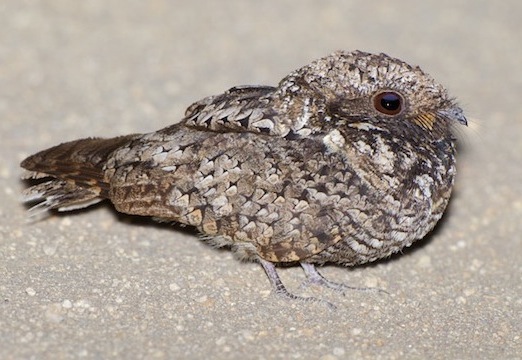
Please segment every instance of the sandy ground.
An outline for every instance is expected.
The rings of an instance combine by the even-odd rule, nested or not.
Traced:
[[[0,148],[0,359],[120,358],[335,359],[353,358],[384,359],[509,359],[522,358],[522,106],[522,30],[520,1],[294,1],[265,2],[229,1],[51,1],[4,0],[0,5]],[[66,216],[53,216],[41,222],[26,223],[26,210],[20,203],[19,161],[31,153],[66,140],[90,136],[107,136],[155,130],[180,120],[185,108],[193,101],[240,84],[276,84],[286,73],[336,49],[382,51],[421,66],[452,91],[473,121],[460,132],[459,172],[453,200],[443,222],[429,238],[396,258],[352,270],[328,265],[322,272],[331,279],[357,286],[374,286],[388,290],[389,294],[353,291],[343,295],[322,288],[300,289],[304,275],[298,267],[281,270],[283,280],[295,293],[311,293],[337,304],[337,312],[320,305],[285,301],[274,296],[259,264],[237,262],[229,252],[210,248],[189,231],[118,215],[107,205]]]

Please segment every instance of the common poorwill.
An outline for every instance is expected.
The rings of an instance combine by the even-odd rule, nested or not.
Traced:
[[[90,138],[65,143],[28,157],[20,165],[40,182],[25,190],[26,200],[37,203],[32,210],[50,210],[65,211],[85,207],[105,199],[110,200],[118,211],[194,226],[217,246],[228,246],[242,258],[261,262],[276,293],[299,299],[286,290],[278,277],[275,264],[300,262],[309,280],[336,288],[316,271],[314,264],[333,263],[352,266],[386,257],[424,237],[440,219],[448,203],[455,176],[455,139],[451,132],[454,124],[468,124],[462,112],[444,88],[420,69],[383,54],[339,51],[292,72],[275,87],[261,86],[235,87],[220,95],[207,97],[191,105],[182,121],[158,131],[108,139]]]

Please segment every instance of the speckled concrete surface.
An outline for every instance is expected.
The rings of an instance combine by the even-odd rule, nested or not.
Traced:
[[[0,358],[226,358],[269,359],[273,358],[464,359],[522,359],[522,108],[519,101],[522,93],[522,3],[518,1],[491,2],[485,1],[311,1],[248,2],[91,0],[80,2],[61,0],[39,1],[4,0],[0,5],[0,148]],[[217,250],[202,243],[189,231],[118,215],[105,205],[68,216],[54,216],[39,222],[27,223],[25,209],[19,202],[19,161],[31,153],[60,142],[86,136],[106,136],[155,130],[179,120],[190,102],[239,84],[274,84],[288,72],[336,49],[382,51],[423,67],[457,96],[473,123],[460,133],[459,171],[455,194],[445,220],[433,235],[401,256],[367,267],[349,269],[328,266],[322,270],[330,279],[360,286],[379,286],[390,294],[353,291],[344,296],[321,288],[299,289],[304,276],[298,267],[281,270],[283,281],[296,292],[313,293],[338,305],[336,312],[319,305],[287,302],[271,295],[269,284],[259,264],[238,263],[229,252]]]

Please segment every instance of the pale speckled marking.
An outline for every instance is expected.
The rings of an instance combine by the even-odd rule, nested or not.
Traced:
[[[339,131],[335,129],[331,131],[323,138],[324,145],[325,144],[331,151],[335,152],[343,150],[346,142],[345,139]]]

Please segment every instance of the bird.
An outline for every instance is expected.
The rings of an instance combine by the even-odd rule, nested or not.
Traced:
[[[440,84],[418,67],[384,54],[341,50],[314,61],[290,73],[275,86],[236,86],[221,94],[204,98],[188,107],[181,121],[154,132],[107,138],[87,138],[64,143],[27,157],[20,165],[27,171],[23,178],[32,182],[23,194],[33,213],[82,209],[103,200],[109,200],[118,212],[143,216],[194,227],[212,246],[229,248],[241,260],[253,261],[261,264],[275,293],[285,298],[316,301],[314,297],[299,296],[286,289],[278,274],[278,266],[300,264],[309,282],[336,289],[342,288],[342,284],[328,280],[319,273],[317,266],[332,264],[351,267],[386,258],[426,236],[442,217],[450,198],[456,173],[456,126],[468,124],[463,110]]]

